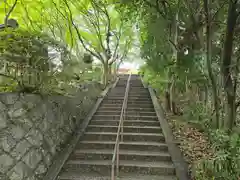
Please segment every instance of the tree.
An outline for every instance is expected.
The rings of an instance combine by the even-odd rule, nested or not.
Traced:
[[[122,20],[119,15],[115,10],[114,12],[114,6],[107,4],[107,2],[101,2],[93,0],[87,2],[73,1],[66,1],[64,0],[64,4],[68,10],[67,15],[67,19],[71,24],[73,29],[77,37],[84,49],[88,52],[94,57],[100,60],[103,66],[103,84],[107,85],[108,82],[109,68],[116,60],[117,54],[119,54],[119,45],[121,41],[123,33],[122,28],[123,27]],[[56,7],[59,12],[62,10]],[[78,16],[80,12],[81,16]]]

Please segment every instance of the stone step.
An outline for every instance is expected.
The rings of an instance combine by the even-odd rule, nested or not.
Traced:
[[[127,108],[153,108],[154,110],[154,107],[152,103],[144,104],[139,104],[141,103],[137,104],[127,104]]]
[[[154,112],[150,112],[142,110],[143,111],[133,111],[127,110],[126,113],[127,115],[132,116],[130,115],[137,116],[156,116],[156,113]],[[99,110],[94,114],[97,115],[119,115],[121,114],[121,110],[117,111],[107,111]]]
[[[128,98],[128,102],[132,102],[132,103],[136,102],[139,103],[137,102],[144,103],[151,103],[152,102],[150,98],[145,98],[139,97],[141,98],[133,98],[135,99],[131,98]],[[124,96],[120,99],[113,98],[115,99],[111,98],[112,99],[108,98],[106,98],[102,101],[105,102],[114,102],[112,103],[117,102],[123,102],[124,98],[123,100]]]
[[[105,115],[120,115],[121,113],[121,107],[120,109],[119,107],[120,110],[112,111],[107,111],[99,110],[94,114],[97,115],[102,115],[100,116]]]
[[[143,107],[152,105],[152,103],[149,99],[149,101],[138,101],[132,100],[134,101],[128,101],[127,103],[128,107],[130,105],[134,105],[138,107],[140,104],[142,108],[143,105]],[[103,99],[102,104],[106,105],[105,104],[119,105],[122,105],[123,104],[123,100],[120,101],[116,100],[104,100]]]
[[[122,135],[123,133],[123,141],[139,141],[156,142],[165,142],[165,136],[164,138],[163,134],[159,133],[138,133],[128,132],[119,133]]]
[[[177,180],[176,176],[160,175],[159,176],[153,175],[139,175],[134,173],[134,174],[129,173],[123,174],[125,173],[120,173],[122,174],[118,177],[117,178],[116,180]]]
[[[111,107],[114,108],[112,107],[117,108],[122,108],[122,104],[117,104],[105,103],[101,103],[100,107],[98,108],[107,108]]]
[[[104,104],[111,104],[112,106],[115,105],[119,105],[120,106],[121,105],[122,107],[123,101],[108,101],[104,100],[103,99],[102,104],[106,105]]]
[[[122,107],[118,106],[120,107],[116,107],[112,106],[114,107],[99,107],[97,111],[95,114],[99,112],[98,111],[121,111]]]
[[[155,112],[154,108],[153,107],[151,108],[134,107],[133,108],[127,107],[127,111],[134,111],[132,112],[138,111],[136,112],[142,111],[151,112]],[[106,107],[102,106],[98,108],[98,111],[121,111],[122,106],[121,108],[121,106],[117,107]]]
[[[149,96],[130,96],[132,97],[128,96],[128,100],[133,100],[131,101],[136,100],[146,101],[150,100],[151,102],[151,97]],[[113,96],[105,97],[104,100],[124,100],[124,94],[120,96]]]
[[[105,121],[110,120],[120,120],[120,114],[118,115],[97,115],[97,114],[93,116],[92,119],[93,120],[107,120]]]
[[[155,142],[150,142],[137,141],[133,142],[120,142],[120,149],[127,150],[131,149],[132,150],[143,150],[150,151],[168,151],[168,149],[167,144],[163,143]],[[82,141],[78,143],[77,148],[84,149],[92,149],[90,148],[97,149],[111,149],[113,150],[115,146],[115,141]]]
[[[110,175],[106,176],[104,176],[96,172],[92,172],[81,174],[78,172],[64,172],[56,179],[59,180],[111,180]]]
[[[121,173],[130,173],[128,172],[140,174],[163,175],[175,175],[175,170],[173,164],[169,162],[155,162],[135,161],[129,161],[123,160],[119,162],[119,166],[120,174],[121,176]],[[112,161],[110,160],[98,160],[100,161],[94,160],[70,160],[65,164],[64,168],[64,172],[78,172],[79,174],[83,173],[96,172],[103,176],[110,176],[111,172],[111,167]]]
[[[118,115],[99,115],[97,114],[93,116],[92,120],[119,120],[120,118],[120,114]],[[132,120],[158,120],[157,116],[156,115],[154,116],[155,115],[151,116],[143,116],[145,115],[139,116],[128,115],[124,117],[127,119]]]
[[[155,111],[154,107],[149,108],[147,107],[127,107],[127,111],[144,111],[151,112],[155,112]]]
[[[127,108],[137,108],[140,109],[138,108],[146,109],[144,108],[149,109],[154,109],[154,108],[153,104],[149,104],[151,103],[147,104],[129,104],[128,103]],[[111,107],[118,108],[122,108],[122,104],[118,103],[114,104],[108,103],[102,103],[100,106],[100,108],[107,108]]]
[[[129,101],[128,100],[127,105],[138,105],[136,106],[141,105],[152,105],[152,101],[148,100],[149,101],[137,101],[133,100],[135,101]]]
[[[130,86],[130,90],[143,91],[147,91],[148,93],[148,89],[146,87],[145,89],[143,85],[140,86],[132,84]]]
[[[134,94],[149,94],[148,89],[142,89],[130,87],[129,91],[130,95],[131,93]]]
[[[160,124],[158,120],[124,120],[124,126],[159,126],[160,128]],[[107,125],[118,126],[119,124],[119,120],[91,120],[90,123],[90,125]]]
[[[125,87],[123,88],[115,88],[119,90],[115,90],[108,93],[106,97],[113,96],[120,96],[118,95],[124,96],[125,92]]]
[[[78,173],[79,172],[65,172],[61,174],[62,175],[58,177],[58,180],[111,180],[110,176],[101,176],[97,173],[92,172],[87,174],[87,173],[83,175]],[[142,175],[126,173],[126,174],[122,172],[120,176],[115,179],[118,180],[176,180],[178,179],[174,176],[167,176],[161,175],[163,176],[146,175]]]
[[[139,141],[156,142],[165,142],[165,139],[163,135],[159,133],[135,133],[129,132],[131,133],[123,132],[125,133],[120,133],[121,135],[123,134],[123,141]],[[105,141],[107,140],[112,141],[116,140],[117,134],[118,133],[108,132],[85,132],[84,136],[83,137],[84,140],[100,140]]]
[[[119,92],[111,92],[106,95],[104,99],[106,98],[110,98],[121,97],[123,98],[125,94],[125,90],[126,89],[122,90]]]
[[[147,88],[143,88],[145,87],[141,88],[132,86],[131,88],[130,86],[129,92],[135,92],[138,93],[136,92],[143,93],[149,93]]]
[[[122,160],[129,160],[144,161],[148,162],[165,161],[171,161],[171,156],[166,152],[155,151],[131,150],[126,150],[120,149],[119,154],[119,159]],[[114,151],[113,149],[100,149],[102,150],[96,149],[76,149],[71,155],[69,159],[72,160],[112,160],[113,155]]]
[[[137,96],[140,97],[149,97],[149,93],[143,93],[133,92],[129,92],[128,95],[128,97],[131,97],[129,98]]]
[[[128,98],[133,99],[145,99],[149,100],[147,99],[151,100],[151,96],[149,95],[142,96],[137,94],[133,94],[135,95],[131,94],[131,96],[128,96]],[[124,95],[125,93],[121,94],[112,96],[106,96],[105,99],[123,99],[124,97]]]
[[[158,126],[124,126],[123,129],[124,132],[142,133],[161,133],[162,131],[162,129]],[[111,126],[107,125],[109,126],[103,125],[90,125],[88,126],[86,131],[89,132],[117,132],[118,130],[118,126]]]

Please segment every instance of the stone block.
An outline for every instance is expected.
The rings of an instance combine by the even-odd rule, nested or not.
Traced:
[[[33,124],[32,120],[30,120],[30,118],[23,116],[25,117],[20,117],[16,119],[14,119],[14,123],[15,123],[22,127],[23,128],[25,132],[27,132],[32,128]]]
[[[0,115],[0,130],[7,127],[7,117],[5,112],[1,112]],[[0,104],[1,104],[1,103],[0,102]]]
[[[42,111],[41,106],[39,108],[39,106],[35,108],[30,110],[28,114],[29,117],[31,117],[31,120],[36,123],[41,123],[42,120],[44,116],[44,112]]]
[[[13,168],[8,174],[9,180],[24,180],[28,177],[32,176],[32,172],[30,168],[25,164],[22,162],[20,162],[16,164]]]
[[[27,165],[32,169],[35,169],[37,165],[42,159],[41,152],[40,152],[36,149],[32,149],[24,156],[23,160],[26,164]]]
[[[35,172],[38,176],[39,175],[44,174],[47,170],[47,169],[43,163],[40,163],[36,169]]]
[[[34,176],[30,176],[32,177],[29,177],[25,180],[38,180],[38,178]]]
[[[8,155],[6,154],[2,154],[0,157],[0,173],[4,173],[13,165],[14,161],[14,159]]]
[[[10,107],[15,110],[16,110],[24,108],[23,104],[24,104],[22,100],[20,99],[14,103],[13,106]]]
[[[8,112],[9,117],[13,119],[13,118],[17,118],[22,116],[27,112],[26,109],[22,108],[18,108],[20,109],[10,109]]]
[[[26,140],[24,140],[22,141],[17,144],[15,150],[14,148],[12,152],[11,150],[11,154],[14,158],[15,156],[15,159],[19,160],[29,149],[31,146],[31,144]]]
[[[3,150],[7,152],[8,152],[15,146],[17,142],[16,141],[11,135],[7,134],[2,138],[1,137],[0,148],[1,146]]]
[[[46,116],[45,117],[49,123],[51,123],[55,121],[55,117],[53,112],[52,112],[50,108],[46,113]]]
[[[0,101],[0,111],[1,113],[7,109],[6,105]]]
[[[52,157],[50,153],[47,153],[44,157],[44,163],[49,166],[50,164],[51,166],[52,161],[51,163]]]
[[[0,96],[0,100],[3,104],[10,105],[15,104],[20,98],[18,94],[12,93],[1,93]]]
[[[25,135],[25,132],[21,127],[17,126],[12,126],[10,129],[10,131],[11,133],[14,138],[14,139],[19,140]]]
[[[42,145],[43,137],[42,133],[38,130],[36,129],[31,129],[30,131],[26,136],[27,140],[33,145],[37,146],[41,146]]]

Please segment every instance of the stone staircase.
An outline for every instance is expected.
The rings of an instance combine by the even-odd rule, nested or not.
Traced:
[[[141,81],[138,76],[131,75],[129,97],[127,106],[126,117],[124,121],[123,140],[120,144],[119,159],[120,159],[119,163],[120,174],[118,178],[120,180],[176,180],[175,171],[168,148],[161,130],[160,124],[155,112],[148,89],[144,88]],[[93,117],[88,126],[85,133],[78,143],[75,149],[64,166],[57,180],[99,180],[111,180],[111,165],[118,128],[122,105],[124,99],[124,95],[127,82],[128,76],[122,76],[114,89],[109,92]]]

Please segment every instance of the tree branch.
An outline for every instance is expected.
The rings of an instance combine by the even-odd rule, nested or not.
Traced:
[[[104,60],[100,54],[95,53],[88,48],[87,48],[86,44],[85,44],[81,34],[78,28],[74,22],[73,19],[73,15],[68,3],[67,0],[64,0],[64,2],[66,5],[70,14],[70,20],[77,34],[78,38],[83,46],[85,50],[95,57],[99,59],[103,64],[104,62]]]
[[[15,8],[17,4],[17,1],[19,0],[15,0],[14,4],[12,6],[7,14],[6,14],[4,22],[5,23],[5,27],[9,26],[8,25],[8,20],[11,14]]]
[[[169,40],[170,43],[173,47],[174,45],[174,47],[178,52],[179,50],[179,48],[175,45],[177,44],[173,44],[175,43],[170,39]]]
[[[114,34],[117,40],[117,45],[115,47],[114,52],[112,56],[114,57],[112,58],[115,58],[117,54],[117,50],[119,46],[120,42],[120,39],[122,35],[123,20],[121,17],[121,23],[119,29],[119,33],[118,31],[119,36],[118,37],[116,33],[114,33]]]

